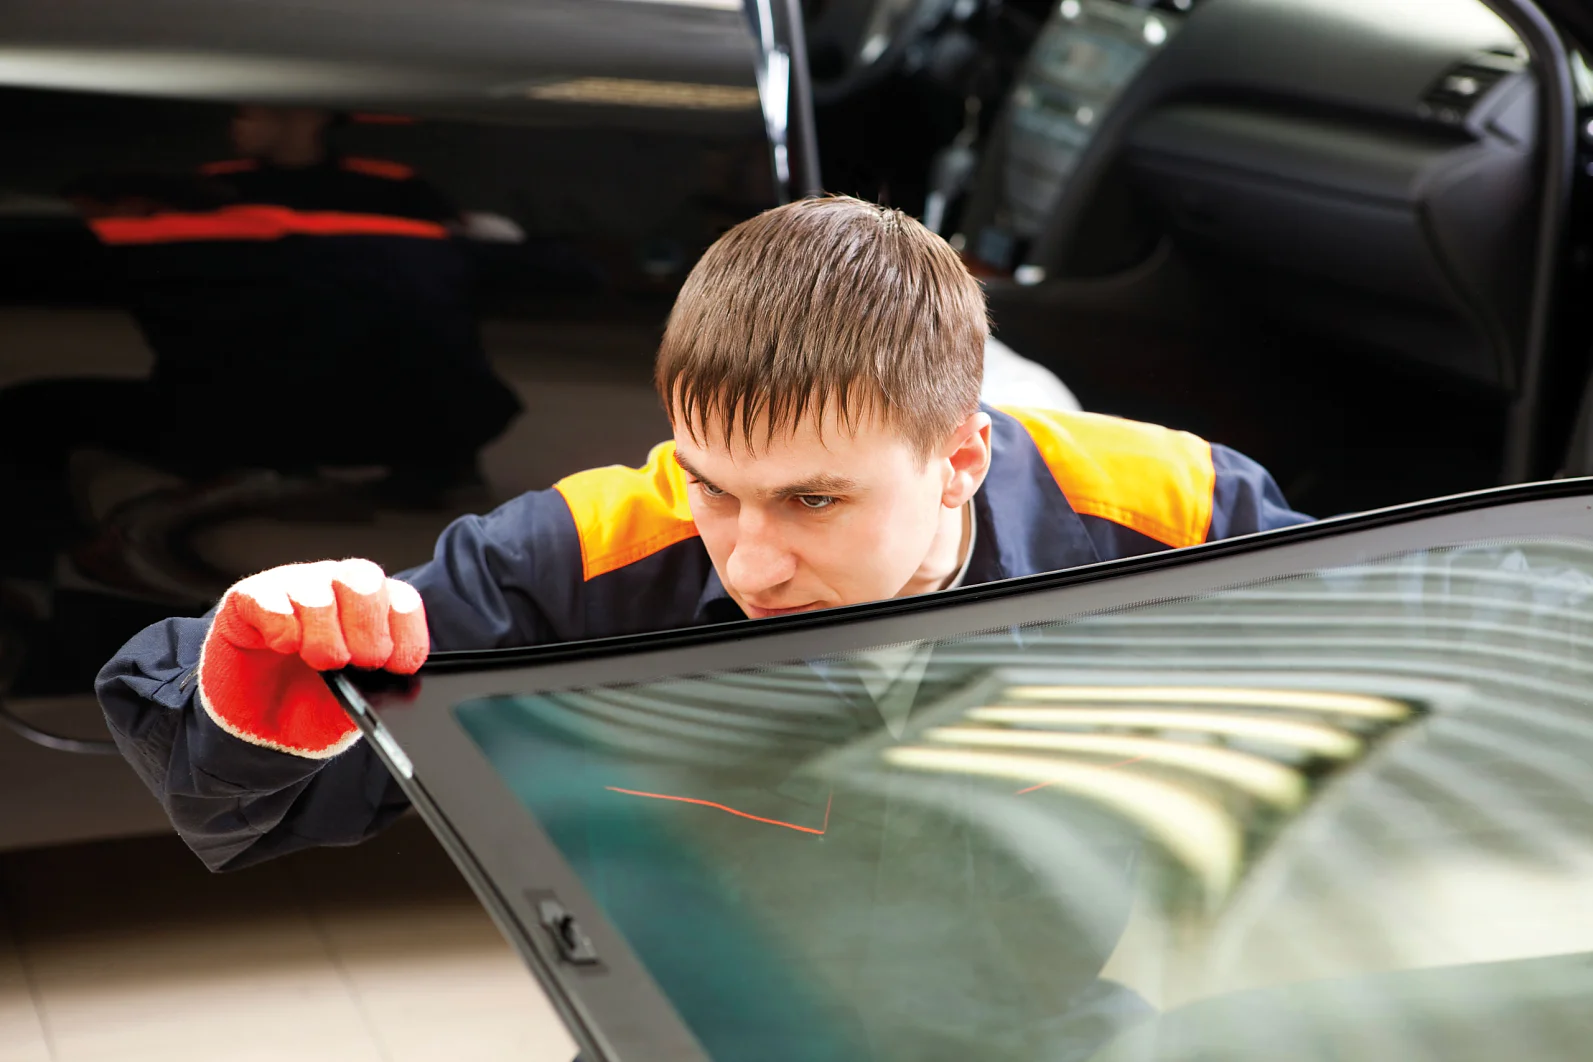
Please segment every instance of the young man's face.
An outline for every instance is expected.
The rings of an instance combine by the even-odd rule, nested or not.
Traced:
[[[981,484],[989,464],[989,416],[973,414],[926,461],[908,440],[870,416],[849,433],[831,408],[820,423],[810,416],[797,430],[762,444],[762,425],[755,427],[756,452],[749,452],[743,439],[727,447],[717,424],[707,425],[699,444],[676,416],[676,455],[688,478],[691,509],[702,539],[729,594],[751,619],[852,604],[936,590],[957,570],[962,544],[963,508]]]

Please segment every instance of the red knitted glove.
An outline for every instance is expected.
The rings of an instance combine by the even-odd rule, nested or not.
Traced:
[[[360,734],[318,673],[350,665],[405,674],[416,672],[429,654],[429,637],[422,600],[412,586],[386,577],[381,568],[365,559],[285,565],[244,579],[226,592],[201,651],[198,687],[200,705],[219,726],[244,741],[311,759],[330,758],[352,745]]]

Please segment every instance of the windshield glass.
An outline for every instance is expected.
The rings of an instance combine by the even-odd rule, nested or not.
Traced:
[[[1259,1060],[1582,1059],[1593,1024],[1593,708],[1593,546],[1545,539],[1409,554],[1193,598],[1142,605],[1084,618],[654,683],[476,700],[456,708],[460,722],[575,871],[715,1060]]]

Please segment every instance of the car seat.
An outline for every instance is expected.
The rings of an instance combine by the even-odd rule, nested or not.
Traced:
[[[1072,412],[1082,411],[1082,406],[1068,387],[1053,373],[1041,365],[1020,355],[1009,346],[991,335],[986,341],[984,379],[980,397],[988,405],[1014,405]]]

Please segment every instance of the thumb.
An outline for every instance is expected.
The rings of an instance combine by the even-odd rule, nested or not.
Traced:
[[[266,649],[285,654],[298,654],[303,631],[286,589],[278,574],[282,569],[273,569],[244,579],[228,590],[224,596],[212,626],[212,634],[240,649]]]

